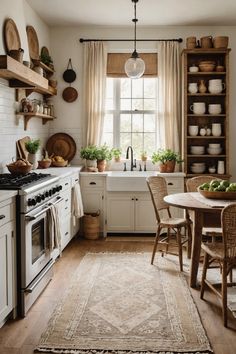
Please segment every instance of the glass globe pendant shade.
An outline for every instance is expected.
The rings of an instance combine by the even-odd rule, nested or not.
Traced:
[[[145,69],[145,63],[140,57],[132,55],[126,62],[125,65],[125,71],[128,77],[132,79],[136,79],[141,77],[144,73]]]

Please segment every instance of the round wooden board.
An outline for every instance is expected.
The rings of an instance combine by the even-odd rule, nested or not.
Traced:
[[[41,55],[44,55],[42,54],[49,56],[49,51],[47,47],[45,46],[44,45],[41,49]]]
[[[8,52],[11,50],[17,50],[21,48],[21,42],[19,34],[17,27],[15,23],[12,19],[10,19],[10,18],[6,20],[4,26],[4,38],[7,51]]]
[[[29,50],[29,54],[31,59],[38,60],[39,58],[39,44],[37,34],[35,30],[32,26],[27,26],[26,29],[28,41]]]
[[[71,161],[75,155],[76,151],[76,144],[73,138],[69,135],[65,133],[56,133],[49,138],[46,144],[46,149],[50,157],[52,154],[61,156],[66,160]]]
[[[77,98],[78,97],[78,93],[76,89],[70,86],[70,87],[65,88],[63,91],[62,96],[65,101],[69,103],[70,103],[74,102]]]
[[[198,192],[206,198],[211,199],[228,200],[235,200],[236,202],[236,192],[223,192],[200,190],[202,189],[198,188]]]

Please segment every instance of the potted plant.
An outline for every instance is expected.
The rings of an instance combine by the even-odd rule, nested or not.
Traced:
[[[80,156],[81,158],[86,160],[86,167],[89,168],[96,168],[97,166],[97,146],[95,145],[88,145],[87,147],[81,148],[80,152]]]
[[[157,151],[153,153],[151,158],[153,164],[158,163],[159,163],[159,171],[165,173],[174,172],[176,163],[179,163],[183,161],[178,153],[177,153],[170,149],[158,149]]]
[[[40,140],[38,139],[34,139],[36,140],[31,140],[25,143],[25,147],[29,154],[28,155],[28,161],[32,164],[33,168],[33,169],[37,169],[38,165],[37,158],[36,159],[36,154],[38,150],[40,145]]]
[[[53,68],[53,61],[51,57],[51,56],[44,52],[42,52],[40,56],[40,58],[41,62],[50,67]]]
[[[143,150],[143,152],[142,150],[140,155],[141,161],[145,162],[146,160],[147,162],[148,155],[147,157],[147,152]]]
[[[119,148],[112,148],[111,151],[112,155],[114,158],[115,162],[120,162],[120,158],[122,153],[122,150]]]
[[[107,145],[105,144],[103,145],[98,147],[97,150],[97,155],[96,153],[97,159],[97,164],[98,170],[99,172],[103,172],[105,169],[106,165],[106,161],[110,159],[111,155],[110,151]]]

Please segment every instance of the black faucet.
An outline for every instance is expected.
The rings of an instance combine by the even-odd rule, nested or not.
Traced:
[[[134,166],[136,169],[136,160],[133,159],[133,150],[132,146],[128,146],[127,148],[126,155],[126,159],[129,159],[129,149],[131,152],[131,159],[130,166],[131,166],[130,170],[133,171]]]

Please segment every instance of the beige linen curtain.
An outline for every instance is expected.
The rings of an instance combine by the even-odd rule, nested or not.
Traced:
[[[180,72],[181,68],[180,63],[180,48],[178,42],[170,41],[160,41],[158,44],[158,80],[159,90],[158,88],[159,95],[158,99],[159,105],[158,113],[159,121],[159,135],[160,147],[172,149],[177,152],[180,152],[181,145],[180,141],[181,127],[181,77]]]
[[[84,84],[85,88],[84,92],[85,96],[84,103],[84,114],[86,134],[86,145],[100,145],[102,136],[105,108],[106,82],[107,51],[106,46],[103,42],[88,42],[84,44]]]

